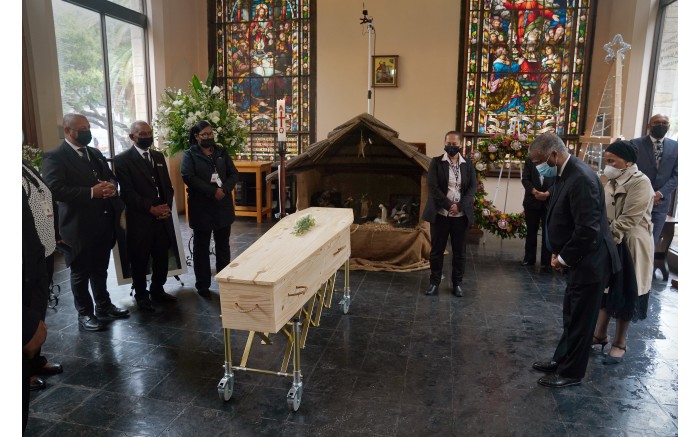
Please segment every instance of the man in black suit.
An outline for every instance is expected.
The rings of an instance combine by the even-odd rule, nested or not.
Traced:
[[[116,194],[116,179],[100,151],[87,146],[92,140],[89,121],[80,114],[69,113],[63,117],[64,142],[57,147],[45,153],[43,159],[43,177],[59,206],[59,227],[61,238],[71,250],[66,255],[66,264],[71,268],[71,287],[74,297],[74,304],[79,316],[79,329],[89,331],[105,330],[105,325],[100,319],[110,319],[128,317],[129,311],[112,305],[106,283],[111,248],[115,245],[115,230],[124,205]],[[88,290],[89,283],[94,297],[94,302]]]
[[[525,246],[525,255],[521,265],[526,266],[535,266],[537,256],[537,236],[541,224],[543,231],[541,250],[541,272],[551,272],[551,254],[547,248],[544,229],[547,210],[547,204],[550,194],[548,190],[554,181],[556,174],[556,169],[549,166],[545,163],[535,166],[530,158],[526,158],[522,178],[522,184],[525,189],[525,193],[523,201],[527,231]]]
[[[665,137],[670,126],[669,118],[662,114],[655,114],[649,119],[647,127],[649,135],[631,140],[632,144],[637,147],[638,153],[637,165],[640,171],[646,175],[650,180],[655,193],[652,215],[654,241],[655,245],[661,234],[669,210],[671,196],[678,186],[678,141]]]
[[[126,205],[126,229],[128,254],[137,305],[145,311],[155,312],[151,299],[168,302],[177,301],[175,297],[165,292],[163,286],[167,279],[169,246],[175,241],[175,234],[171,211],[174,192],[163,153],[149,149],[153,143],[153,130],[145,121],[136,121],[131,126],[129,137],[133,146],[115,157],[115,171],[120,187],[121,196]],[[146,288],[146,279],[149,259],[153,260],[150,293]]]
[[[538,136],[529,147],[530,158],[535,166],[544,163],[557,169],[557,179],[553,185],[546,222],[547,242],[552,253],[551,265],[554,269],[565,273],[567,282],[563,306],[563,333],[552,359],[548,361],[534,362],[533,369],[550,373],[539,379],[539,384],[551,387],[563,387],[580,383],[586,371],[592,339],[604,289],[608,284],[610,275],[621,268],[614,241],[608,225],[603,187],[593,170],[583,162],[568,153],[566,146],[558,136],[548,133]]]
[[[465,234],[470,224],[474,223],[473,204],[477,183],[475,170],[469,160],[465,160],[460,154],[461,136],[459,132],[451,131],[445,135],[444,153],[431,159],[427,179],[429,195],[422,218],[430,223],[431,243],[430,266],[430,287],[425,291],[426,295],[436,295],[442,276],[444,253],[449,236],[452,244],[452,278],[453,294],[458,297],[463,297],[462,283],[466,260],[466,243]]]

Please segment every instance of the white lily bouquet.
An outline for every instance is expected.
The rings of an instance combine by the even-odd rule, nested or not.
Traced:
[[[160,104],[156,113],[153,125],[156,138],[162,142],[163,151],[166,155],[171,156],[189,148],[189,131],[198,121],[205,120],[212,126],[216,144],[226,149],[232,157],[239,153],[248,142],[248,129],[243,119],[229,106],[221,89],[217,86],[211,86],[213,79],[213,68],[209,74],[206,83],[202,83],[198,77],[194,75],[189,86],[189,92],[185,92],[180,89],[166,88],[162,94]]]

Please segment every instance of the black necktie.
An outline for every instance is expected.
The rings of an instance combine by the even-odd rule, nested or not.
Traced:
[[[143,151],[143,156],[149,169],[153,170],[153,166],[151,160],[150,155],[148,151],[144,152]]]
[[[661,159],[662,159],[663,151],[663,144],[660,140],[656,140],[654,144],[655,144],[655,156],[657,169],[659,167]]]
[[[89,159],[87,155],[87,151],[83,148],[82,148],[77,149],[77,150],[81,159],[87,163],[89,163]]]

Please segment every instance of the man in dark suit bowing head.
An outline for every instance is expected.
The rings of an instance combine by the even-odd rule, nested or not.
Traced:
[[[465,160],[459,152],[461,145],[461,135],[454,130],[445,134],[443,154],[432,159],[429,167],[427,180],[429,195],[422,218],[430,223],[431,241],[430,268],[430,287],[425,291],[425,295],[436,295],[442,275],[444,251],[449,237],[452,245],[452,278],[453,294],[458,297],[463,297],[462,282],[466,260],[465,234],[470,224],[474,224],[473,204],[477,183],[475,170],[470,160]]]
[[[164,291],[163,286],[166,282],[168,269],[168,252],[175,235],[171,209],[174,192],[163,153],[151,149],[153,142],[153,132],[151,126],[144,121],[136,121],[131,125],[129,137],[133,145],[115,157],[115,172],[121,188],[121,195],[126,205],[126,225],[127,247],[136,303],[140,309],[151,312],[155,311],[151,301],[173,302],[178,299]],[[145,287],[149,260],[152,260],[152,272],[150,290]]]
[[[603,187],[593,170],[583,162],[568,153],[567,147],[558,136],[548,133],[539,136],[530,144],[529,155],[534,165],[546,164],[557,169],[557,175],[553,187],[546,219],[546,234],[545,243],[549,244],[552,268],[565,274],[566,284],[563,306],[563,333],[551,361],[534,362],[533,369],[549,373],[538,380],[539,384],[551,387],[563,387],[580,383],[586,372],[592,339],[604,289],[608,284],[610,275],[621,268],[614,241],[607,222]]]
[[[71,289],[74,296],[74,305],[79,314],[79,329],[89,331],[102,331],[106,327],[101,320],[127,317],[129,312],[112,304],[106,284],[111,249],[116,241],[116,227],[124,206],[116,192],[116,179],[102,153],[93,147],[86,147],[92,140],[89,122],[84,115],[69,113],[63,117],[64,139],[62,144],[44,154],[42,162],[43,177],[54,198],[58,203],[60,236],[70,249],[65,255],[67,264],[71,271]],[[88,290],[91,285],[94,302]]]
[[[649,135],[631,140],[632,144],[637,147],[638,155],[637,165],[640,171],[646,175],[650,180],[655,193],[652,215],[654,243],[658,241],[666,219],[670,205],[671,196],[678,186],[678,142],[666,136],[670,126],[669,118],[662,114],[655,114],[649,120],[647,127]]]

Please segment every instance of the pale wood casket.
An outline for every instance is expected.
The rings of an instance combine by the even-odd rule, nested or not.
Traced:
[[[278,332],[333,274],[343,265],[350,255],[350,226],[353,221],[353,210],[348,208],[332,208],[312,207],[297,212],[282,219],[214,277],[219,284],[223,328],[273,333]],[[297,220],[309,214],[315,218],[317,224],[301,235],[295,236],[293,232]]]

